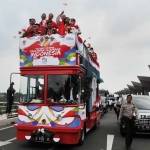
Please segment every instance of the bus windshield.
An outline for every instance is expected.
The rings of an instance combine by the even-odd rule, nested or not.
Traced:
[[[26,76],[21,76],[20,89],[20,102],[29,103],[43,103],[44,101],[44,76],[38,75],[28,75]]]
[[[63,103],[75,103],[79,102],[80,92],[80,83],[79,76],[75,75],[49,75],[48,78],[48,100],[52,102]]]

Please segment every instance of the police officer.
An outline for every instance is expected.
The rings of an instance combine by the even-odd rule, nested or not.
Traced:
[[[132,102],[132,95],[128,94],[130,95],[127,95],[127,101],[124,105],[123,103],[120,110],[120,114],[119,118],[122,120],[120,121],[125,123],[126,130],[126,134],[125,139],[126,149],[129,150],[131,146],[133,138],[134,128],[134,120],[137,113],[135,105]]]

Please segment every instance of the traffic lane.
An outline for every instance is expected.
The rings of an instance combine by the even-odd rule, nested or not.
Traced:
[[[150,133],[149,135],[139,134],[137,136],[136,134],[133,138],[132,147],[131,145],[131,150],[150,150],[150,141],[149,143],[150,137]],[[117,121],[115,121],[113,126],[111,126],[111,128],[115,134],[114,143],[113,141],[113,146],[112,150],[125,150],[125,137],[121,136],[119,128],[119,122]]]
[[[87,134],[83,145],[75,145],[71,146],[70,144],[70,146],[66,145],[58,145],[54,147],[53,146],[53,150],[67,150],[65,149],[72,150],[93,150],[91,149],[96,150],[105,150],[106,148],[106,135],[102,133],[104,133],[104,131],[100,128],[95,129],[97,130],[93,130],[91,131]]]
[[[150,136],[143,135],[141,136],[136,136],[133,138],[133,142],[131,146],[131,150],[150,150],[150,144],[149,139],[150,141]],[[123,139],[122,142],[119,140],[121,139],[117,138],[116,137],[116,141],[118,140],[119,141],[121,142],[119,142],[115,142],[119,144],[116,144],[116,145],[113,150],[120,150],[120,148],[123,147],[124,149],[123,150],[125,149],[125,142],[125,138],[121,137]],[[121,147],[121,143],[123,144],[122,145]]]
[[[112,116],[112,114],[107,114],[102,118],[101,122],[100,127],[94,130],[94,129],[92,130],[87,134],[83,145],[77,146],[79,145],[57,145],[53,146],[53,150],[81,150],[106,150],[107,140],[108,128],[109,127],[105,125],[108,124],[109,124],[111,119],[110,119]],[[109,132],[110,134],[113,132]]]
[[[10,144],[6,145],[2,147],[2,150],[13,150],[11,149],[18,150],[53,150],[53,145],[49,144],[36,143],[22,142],[16,140],[14,141]],[[1,150],[1,146],[0,149]]]
[[[114,135],[113,145],[112,146],[112,150],[125,150],[125,146],[124,142],[125,144],[124,138],[120,135],[119,120],[117,120],[117,117],[114,111],[112,110],[113,111],[109,111],[106,115],[105,117],[107,118],[104,120],[104,127],[107,135],[108,134]]]
[[[12,125],[10,126],[6,126],[2,128],[0,128],[0,141],[6,141],[15,137],[16,135],[16,128]]]
[[[133,140],[133,146],[132,144],[133,150],[137,150],[135,149],[140,150],[150,150],[150,141],[149,143],[150,139],[150,135],[136,135]]]
[[[69,145],[58,145],[44,144],[38,143],[30,144],[26,142],[13,141],[13,143],[9,144],[4,146],[6,150],[16,149],[25,150],[35,150],[39,149],[46,150],[67,150],[65,149],[72,150],[92,150],[90,149],[97,150],[108,150],[106,149],[107,141],[107,134],[114,135],[114,138],[112,150],[124,150],[125,148],[125,139],[120,135],[119,130],[119,124],[113,111],[111,111],[105,115],[101,121],[101,125],[100,126],[97,130],[93,130],[87,134],[84,144],[81,146],[73,145],[67,146]],[[132,148],[132,150],[149,150],[150,145],[149,140],[149,136],[141,135],[143,136],[136,136],[133,141]]]
[[[95,130],[90,131],[87,135],[85,139],[85,140],[84,144],[80,146],[76,145],[67,145],[45,144],[37,143],[31,144],[27,142],[25,142],[13,141],[11,144],[5,145],[5,148],[8,150],[12,150],[12,148],[15,149],[24,150],[28,149],[29,150],[35,150],[39,149],[46,150],[67,150],[65,149],[72,150],[92,150],[90,149],[97,150],[105,150],[106,148],[106,141],[107,137],[106,132],[107,134],[107,128],[104,128],[105,124],[104,125],[104,121],[107,117],[108,116],[104,117],[101,123],[100,127]]]
[[[133,137],[133,141],[131,147],[132,149],[130,150],[150,150],[150,144],[149,139],[150,141],[150,135],[137,135]],[[114,137],[113,149],[111,150],[125,150],[125,138],[121,136],[119,132],[116,132],[115,139]],[[119,126],[118,127],[119,129]]]
[[[26,142],[13,141],[13,143],[4,146],[8,149],[6,150],[17,149],[24,150],[28,149],[31,150],[29,149],[37,150],[35,149],[52,150],[67,150],[65,149],[72,150],[92,150],[90,149],[97,150],[106,150],[107,140],[107,134],[114,134],[114,133],[111,128],[113,126],[112,123],[113,122],[114,124],[114,118],[111,116],[115,115],[112,113],[108,113],[102,118],[100,127],[95,130],[90,131],[87,135],[85,140],[84,144],[80,146],[74,145],[56,145],[40,144],[36,143],[34,144],[30,144]]]
[[[110,129],[107,128],[109,127],[105,125],[108,123],[110,123],[111,114],[106,114],[102,119],[100,124],[100,128],[99,126],[98,128],[94,130],[94,129],[92,130],[87,134],[83,145],[79,146],[75,145],[74,146],[60,145],[53,147],[53,150],[67,150],[65,149],[72,150],[106,150],[107,140],[107,136],[109,133],[111,134],[112,132],[106,132]]]
[[[105,135],[111,134],[109,135],[114,135],[114,139],[113,143],[112,150],[125,150],[125,138],[121,136],[120,131],[119,125],[119,121],[117,121],[116,114],[115,115],[114,111],[109,111],[104,117],[103,122],[101,127],[104,131],[102,132],[105,132]],[[135,135],[134,139],[133,137],[132,149],[130,150],[150,150],[150,144],[149,139],[150,141],[150,135],[144,135],[144,134],[142,135],[138,134],[140,135]],[[100,137],[101,139],[101,136]]]
[[[67,150],[65,149],[70,150],[92,150],[90,149],[97,150],[104,150],[106,146],[105,147],[106,143],[106,136],[100,140],[100,138],[99,134],[103,132],[101,130],[99,127],[97,130],[93,130],[87,134],[84,144],[80,146],[76,145],[72,145],[50,144],[35,143],[23,142],[16,141],[16,140],[14,141],[10,144],[4,146],[2,147],[8,150],[12,150],[13,147],[13,149],[26,150],[39,150],[37,149],[42,150],[40,149],[45,150]]]

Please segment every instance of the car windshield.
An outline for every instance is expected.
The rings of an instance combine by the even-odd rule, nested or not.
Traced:
[[[79,100],[80,86],[79,77],[75,75],[49,75],[48,78],[48,92],[47,90],[48,96],[48,100],[52,102],[63,103],[67,103],[72,101],[72,103],[77,103]]]
[[[44,101],[44,76],[40,75],[28,75],[26,76],[21,76],[20,89],[20,102],[29,103],[43,103]]]
[[[138,97],[133,97],[133,101],[137,108],[139,109],[146,110],[150,110],[150,96],[138,96],[140,97],[136,96]]]

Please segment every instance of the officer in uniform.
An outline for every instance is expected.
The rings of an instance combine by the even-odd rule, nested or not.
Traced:
[[[127,101],[124,105],[123,103],[120,110],[120,114],[119,118],[122,120],[120,121],[125,123],[126,130],[126,134],[125,139],[126,149],[129,150],[131,146],[133,138],[134,128],[134,123],[135,117],[137,113],[136,107],[135,106],[132,102],[132,95],[128,94],[130,95],[127,95]]]

